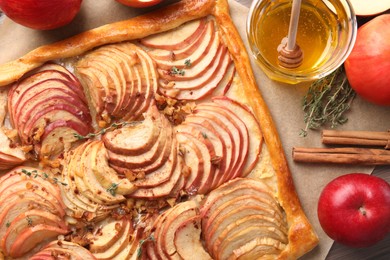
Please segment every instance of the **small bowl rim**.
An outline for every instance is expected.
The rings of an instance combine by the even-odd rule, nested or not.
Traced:
[[[330,74],[340,67],[348,57],[352,50],[356,41],[358,27],[356,14],[349,0],[339,0],[344,7],[348,17],[348,26],[349,30],[346,45],[342,52],[335,61],[329,64],[325,63],[325,67],[321,67],[320,71],[318,69],[304,75],[301,73],[295,73],[291,70],[283,71],[279,70],[260,55],[261,60],[260,61],[255,52],[257,48],[250,36],[251,23],[255,9],[258,5],[260,3],[264,1],[273,1],[271,0],[254,0],[251,5],[249,11],[246,22],[246,34],[251,53],[252,56],[261,68],[267,75],[269,78],[284,82],[292,83],[296,83],[317,80]],[[272,74],[272,77],[268,74]]]

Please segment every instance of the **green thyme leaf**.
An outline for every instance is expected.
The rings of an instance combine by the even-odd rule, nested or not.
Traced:
[[[178,69],[178,68],[174,66],[175,67],[172,67],[170,71],[170,75],[179,75],[183,76],[185,75],[185,71],[182,69]]]
[[[305,129],[301,129],[299,136],[306,137],[309,129],[315,130],[327,125],[334,128],[347,122],[348,120],[345,114],[349,109],[352,102],[356,94],[350,86],[347,79],[343,65],[329,75],[314,82],[313,82],[303,100],[304,121],[306,124]]]
[[[124,122],[114,123],[108,127],[106,128],[104,128],[99,131],[95,133],[90,133],[84,136],[77,133],[74,133],[73,136],[79,140],[90,139],[95,137],[106,133],[107,131],[130,125],[136,125],[142,123],[142,121],[135,121],[131,122]]]
[[[47,173],[43,172],[42,175],[39,174],[37,170],[29,171],[25,169],[22,169],[21,172],[26,175],[26,176],[35,178],[39,177],[43,179],[49,179],[49,175]],[[67,186],[67,183],[61,182],[58,178],[54,177],[52,180],[54,184],[60,184],[64,186]]]
[[[112,183],[110,187],[106,190],[108,192],[113,196],[117,195],[116,194],[116,192],[120,183],[120,182],[118,183]]]
[[[191,67],[191,60],[190,59],[186,59],[184,64],[185,64],[186,67]]]
[[[26,217],[27,222],[28,226],[32,226],[33,224],[33,222],[31,218],[30,217]]]

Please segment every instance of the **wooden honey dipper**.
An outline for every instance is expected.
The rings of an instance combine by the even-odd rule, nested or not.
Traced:
[[[302,63],[303,59],[303,53],[299,46],[296,42],[297,31],[299,18],[301,5],[301,0],[293,0],[291,15],[289,27],[288,36],[282,39],[281,43],[278,47],[277,50],[279,54],[278,59],[279,65],[285,68],[291,69],[299,67]]]

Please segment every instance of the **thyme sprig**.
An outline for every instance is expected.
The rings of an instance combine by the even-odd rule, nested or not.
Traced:
[[[132,126],[135,125],[142,123],[141,121],[133,121],[131,122],[122,122],[114,123],[109,126],[106,128],[104,128],[99,131],[95,133],[90,133],[84,136],[77,133],[74,133],[73,136],[79,140],[90,139],[100,135],[102,135],[111,130],[130,125]]]
[[[29,216],[27,217],[26,218],[28,226],[32,227],[31,226],[33,225],[33,221]]]
[[[38,173],[38,170],[35,170],[29,171],[25,169],[21,169],[21,172],[26,175],[26,176],[31,177],[35,179],[35,178],[39,177],[46,180],[46,179],[50,179],[50,178],[50,177],[47,173],[43,172],[41,173],[43,174]],[[54,184],[60,184],[64,186],[67,186],[67,183],[61,182],[58,178],[54,177],[50,180],[52,180]]]
[[[170,74],[173,75],[179,75],[184,76],[185,74],[185,70],[183,69],[178,69],[177,67],[173,66],[170,71]]]
[[[305,112],[304,121],[306,124],[305,129],[301,129],[299,136],[306,137],[308,133],[308,129],[318,129],[328,124],[332,129],[342,124],[346,123],[349,119],[344,115],[349,109],[352,102],[356,94],[350,86],[347,79],[343,66],[342,66],[329,75],[314,82],[313,82],[303,100],[303,111]]]
[[[117,195],[116,194],[116,190],[117,192],[118,186],[119,186],[121,182],[117,183],[112,183],[110,187],[109,188],[108,187],[106,191],[108,192],[113,196]]]
[[[141,258],[142,254],[142,247],[144,243],[148,241],[153,241],[154,243],[155,239],[153,235],[153,234],[150,235],[144,239],[140,240],[139,245],[137,252],[137,259]]]

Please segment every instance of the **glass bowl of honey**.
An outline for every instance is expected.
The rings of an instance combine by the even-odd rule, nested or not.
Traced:
[[[268,77],[274,80],[291,84],[307,81],[312,81],[323,77],[331,73],[341,66],[350,53],[354,45],[356,39],[357,27],[356,17],[352,7],[348,0],[302,0],[301,5],[296,40],[303,53],[303,61],[300,66],[293,68],[285,68],[278,63],[278,46],[281,42],[288,34],[292,5],[293,0],[254,0],[250,8],[247,23],[247,35],[252,54],[259,65]]]

